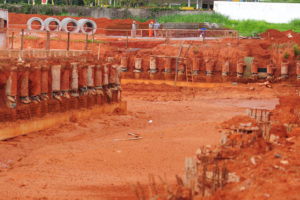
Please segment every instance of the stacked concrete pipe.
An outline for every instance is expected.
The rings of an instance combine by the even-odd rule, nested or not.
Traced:
[[[39,30],[44,30],[45,26],[45,24],[43,20],[41,18],[37,17],[34,17],[30,18],[27,22],[27,28],[28,30],[32,30],[32,23],[34,22],[38,22],[40,23],[40,27]]]
[[[95,34],[97,29],[97,25],[93,20],[87,19],[81,19],[77,21],[77,20],[70,18],[69,17],[65,18],[61,21],[56,18],[50,17],[46,19],[43,21],[41,18],[37,17],[33,17],[28,20],[27,25],[27,29],[29,30],[33,30],[32,24],[33,22],[37,22],[41,25],[40,26],[38,30],[43,31],[41,30],[52,31],[61,31],[73,33],[78,33],[80,32],[84,34]],[[51,23],[55,23],[56,26],[54,30],[52,29],[51,28]],[[70,27],[70,24],[72,24],[72,27]]]
[[[74,19],[70,18],[64,18],[61,22],[62,26],[62,30],[66,32],[74,33],[78,33],[80,31],[80,27],[78,21]],[[72,30],[68,29],[68,24],[69,24],[71,23],[74,28]]]
[[[93,20],[85,19],[80,19],[78,22],[80,29],[81,32],[85,34],[95,34],[97,29],[97,25]]]
[[[44,21],[45,26],[45,30],[50,31],[60,31],[61,29],[62,24],[61,24],[60,20],[59,20],[55,18],[50,17],[48,18]],[[56,28],[54,30],[50,29],[51,24],[50,26],[50,24],[54,22],[56,24]]]

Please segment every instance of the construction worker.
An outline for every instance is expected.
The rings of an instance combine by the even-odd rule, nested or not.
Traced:
[[[131,36],[132,37],[136,37],[136,21],[133,21],[132,25]]]
[[[152,20],[149,25],[149,37],[152,37],[153,35],[153,28],[154,26]]]
[[[154,36],[157,37],[157,32],[160,26],[159,22],[157,20],[154,25]]]
[[[205,39],[207,29],[205,28],[201,28],[200,37],[201,38]]]

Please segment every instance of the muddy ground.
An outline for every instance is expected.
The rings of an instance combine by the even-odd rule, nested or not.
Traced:
[[[194,155],[197,148],[203,145],[218,145],[221,134],[218,130],[220,123],[237,115],[246,115],[245,109],[251,107],[273,109],[278,102],[278,95],[289,95],[295,92],[295,88],[287,85],[276,85],[271,89],[262,87],[255,84],[245,84],[236,86],[207,89],[208,88],[189,89],[179,88],[163,85],[130,85],[123,85],[123,100],[128,101],[128,113],[121,115],[117,113],[109,115],[104,115],[84,121],[78,119],[55,128],[0,142],[0,199],[136,199],[129,185],[134,184],[138,181],[143,185],[147,184],[149,174],[165,176],[170,184],[175,183],[175,174],[182,176],[184,167],[184,161],[185,157]],[[115,141],[115,139],[122,139],[129,138],[128,132],[138,134],[144,139],[129,141]]]

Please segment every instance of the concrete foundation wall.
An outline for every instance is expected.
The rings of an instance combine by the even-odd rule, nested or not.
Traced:
[[[287,23],[294,19],[300,19],[300,3],[271,3],[249,2],[238,2],[218,1],[214,1],[214,8],[215,12],[228,16],[232,19],[241,20],[245,20],[249,19],[256,20],[263,20],[272,23]]]

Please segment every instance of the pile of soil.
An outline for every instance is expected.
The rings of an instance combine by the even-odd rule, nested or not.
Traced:
[[[274,42],[281,43],[290,42],[294,42],[299,43],[300,41],[300,35],[299,33],[295,33],[291,30],[281,32],[277,30],[273,29],[268,29],[264,34],[263,32],[260,36],[266,39],[272,40]]]

